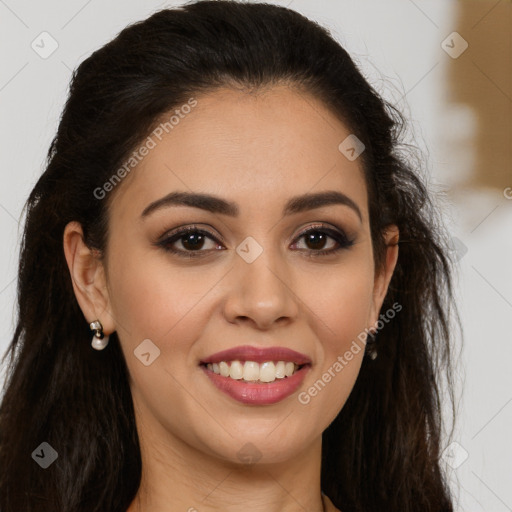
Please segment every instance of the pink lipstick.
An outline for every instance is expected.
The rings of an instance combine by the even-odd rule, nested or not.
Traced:
[[[284,347],[278,347],[260,348],[248,346],[241,346],[215,353],[201,360],[200,365],[211,382],[220,390],[241,403],[256,405],[266,405],[276,403],[288,397],[298,389],[311,367],[311,359],[306,355]]]

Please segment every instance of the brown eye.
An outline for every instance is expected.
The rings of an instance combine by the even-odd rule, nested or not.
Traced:
[[[205,239],[205,235],[195,232],[197,233],[189,233],[181,237],[180,237],[182,245],[188,250],[196,250],[201,249],[204,245]]]
[[[313,250],[319,250],[323,249],[326,243],[331,237],[320,231],[315,230],[311,230],[307,234],[302,236],[305,238],[305,242],[308,247]]]
[[[220,245],[214,243],[212,247],[204,249],[207,240],[214,242],[218,242],[214,235],[207,231],[193,226],[190,226],[185,228],[181,228],[171,233],[157,244],[165,249],[165,250],[183,257],[195,257],[202,256],[211,250],[216,250],[214,249]],[[183,248],[176,248],[175,245],[179,242]]]
[[[349,240],[345,233],[320,226],[316,227],[306,229],[298,235],[297,239],[304,239],[306,246],[306,252],[310,252],[310,256],[319,256],[333,254],[343,249],[346,249],[355,243],[353,240]],[[337,247],[325,249],[324,248],[329,239],[333,240],[337,243]]]

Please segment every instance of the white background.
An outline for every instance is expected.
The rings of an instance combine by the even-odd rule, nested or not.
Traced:
[[[457,443],[450,464],[456,466],[467,452],[467,459],[449,472],[453,489],[459,497],[458,511],[512,512],[512,443],[510,439],[512,420],[512,349],[510,327],[512,312],[512,200],[507,200],[503,189],[469,189],[463,186],[473,172],[472,139],[478,127],[470,106],[448,104],[447,67],[458,65],[441,47],[442,41],[455,30],[457,2],[397,0],[286,1],[273,3],[286,5],[327,26],[355,59],[377,90],[397,103],[410,119],[413,141],[427,152],[431,186],[443,194],[439,206],[444,211],[452,234],[468,248],[461,260],[458,287],[459,306],[465,333],[464,347],[457,369],[459,415],[455,439]],[[24,202],[40,173],[49,143],[54,134],[65,99],[72,70],[93,51],[107,42],[129,23],[142,19],[161,7],[180,4],[129,0],[88,0],[48,1],[0,0],[0,137],[2,144],[0,155],[0,228],[3,242],[0,247],[0,320],[3,327],[0,339],[0,352],[5,352],[14,330],[17,259],[21,230],[18,224]],[[30,45],[44,30],[58,42],[58,49],[48,59],[42,59]],[[493,23],[493,2],[489,2],[479,23]],[[503,94],[497,87],[491,94]]]

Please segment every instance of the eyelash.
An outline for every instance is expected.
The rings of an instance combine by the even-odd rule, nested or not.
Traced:
[[[179,257],[191,259],[204,256],[201,253],[209,252],[204,250],[190,251],[186,251],[173,249],[171,245],[182,238],[186,235],[192,233],[197,233],[206,236],[216,242],[219,243],[216,237],[208,231],[193,225],[178,229],[172,232],[162,240],[156,243],[157,246],[161,247],[166,251],[178,255]],[[304,236],[312,232],[325,234],[336,241],[340,245],[334,249],[323,250],[309,250],[307,256],[313,258],[332,255],[350,247],[354,244],[354,240],[349,239],[343,232],[339,232],[321,225],[310,226],[298,234],[296,238],[298,240]]]

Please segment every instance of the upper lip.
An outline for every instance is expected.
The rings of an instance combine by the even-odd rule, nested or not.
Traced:
[[[232,348],[215,353],[201,360],[200,363],[204,364],[211,363],[218,363],[222,361],[232,361],[236,360],[253,361],[259,363],[270,361],[278,361],[293,362],[299,365],[310,364],[312,360],[306,355],[284,347],[272,347],[262,348],[245,345]]]

